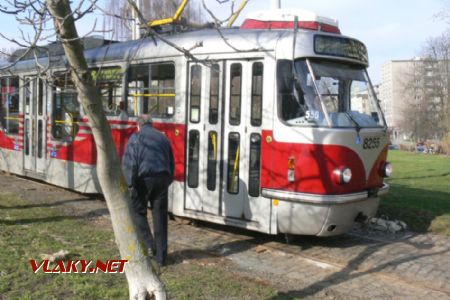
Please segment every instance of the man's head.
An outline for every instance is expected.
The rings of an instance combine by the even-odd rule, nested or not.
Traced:
[[[145,115],[140,115],[137,120],[138,130],[139,130],[146,124],[152,124],[152,120],[151,115],[147,114],[143,114]]]

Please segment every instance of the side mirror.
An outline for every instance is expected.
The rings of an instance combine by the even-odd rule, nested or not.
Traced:
[[[288,60],[279,60],[277,63],[277,83],[278,93],[284,94],[288,94],[292,93],[294,85],[293,73],[292,66],[292,61]]]

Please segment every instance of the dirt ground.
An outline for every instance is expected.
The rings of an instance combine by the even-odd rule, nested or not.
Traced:
[[[175,268],[181,273],[187,264],[216,268],[245,280],[249,280],[269,286],[276,290],[276,295],[268,298],[277,299],[311,298],[318,299],[367,299],[371,298],[404,299],[450,299],[450,239],[438,235],[405,233],[397,235],[374,232],[370,230],[357,228],[349,234],[333,238],[297,237],[287,245],[283,236],[272,236],[200,222],[172,220],[169,226],[169,268]],[[82,195],[63,189],[18,177],[0,173],[0,189],[4,195],[8,193],[18,196],[30,202],[58,209],[66,215],[81,217],[94,226],[109,228],[111,224],[105,202],[97,195]],[[250,294],[247,299],[257,299]]]

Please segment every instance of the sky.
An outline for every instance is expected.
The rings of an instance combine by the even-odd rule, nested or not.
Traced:
[[[450,11],[450,0],[281,0],[281,8],[298,8],[312,11],[319,15],[330,17],[338,20],[342,34],[358,39],[367,45],[369,56],[369,73],[374,83],[379,83],[381,79],[381,66],[385,61],[401,59],[410,59],[420,54],[428,38],[441,35],[450,25],[444,21],[436,17],[436,14],[445,10]],[[252,11],[270,9],[271,0],[250,0],[242,14],[243,16]],[[215,0],[207,0],[213,11],[224,14],[229,12],[225,9],[221,9]],[[245,17],[241,16],[236,23],[240,23]]]
[[[368,49],[370,62],[369,73],[374,83],[379,83],[381,79],[381,67],[384,62],[397,59],[410,59],[420,54],[428,38],[441,35],[450,25],[445,21],[435,16],[441,11],[450,11],[450,0],[281,0],[282,8],[297,8],[309,10],[321,15],[333,18],[338,20],[341,32],[345,35],[356,38],[365,43]],[[20,34],[17,23],[12,16],[0,16],[0,23],[1,33],[10,37],[19,38]],[[250,0],[235,25],[239,25],[248,13],[252,11],[270,9],[271,0]],[[97,20],[97,28],[101,28],[103,23],[102,14],[98,12],[89,17],[76,22],[81,35],[90,31],[96,18]],[[222,5],[216,0],[204,0],[218,18],[226,18],[230,13],[229,4],[232,0]],[[8,48],[12,45],[0,39],[0,48]],[[101,0],[100,4],[107,5],[109,0]],[[235,0],[236,6],[241,0]]]

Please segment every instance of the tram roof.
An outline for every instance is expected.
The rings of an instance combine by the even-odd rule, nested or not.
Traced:
[[[194,55],[221,54],[244,52],[253,52],[270,51],[274,50],[278,41],[282,38],[292,36],[293,30],[275,30],[243,29],[233,28],[231,29],[221,29],[220,32],[215,29],[209,29],[186,32],[165,36],[166,40],[184,49],[191,49],[190,53]],[[142,39],[115,43],[91,49],[85,51],[85,58],[90,65],[116,61],[132,61],[155,58],[169,58],[179,56],[184,56],[181,52],[157,38],[150,37]],[[43,66],[48,66],[49,57],[25,60],[17,63],[11,67],[5,70],[0,70],[0,73],[21,72],[28,72],[34,70],[37,62]],[[64,56],[51,56],[50,59],[51,68],[64,67],[67,63]],[[318,33],[316,31],[304,30],[299,30],[298,35],[304,37],[308,35],[311,36]],[[329,34],[320,32],[320,34]]]

